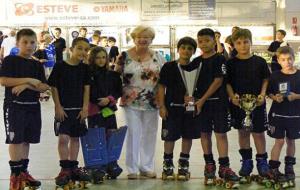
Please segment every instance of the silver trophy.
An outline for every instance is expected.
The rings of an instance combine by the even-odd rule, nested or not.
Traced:
[[[256,102],[257,100],[257,96],[250,94],[243,94],[240,99],[240,108],[244,110],[246,114],[246,116],[243,122],[243,125],[247,131],[251,131],[252,127],[253,127],[251,118],[250,116],[253,111],[256,107],[257,106]]]
[[[193,70],[195,71],[185,72],[185,83],[187,96],[192,97],[190,101],[186,104],[186,112],[195,112],[196,109],[195,104],[195,100],[193,96],[193,95],[195,88],[196,78],[197,70]]]

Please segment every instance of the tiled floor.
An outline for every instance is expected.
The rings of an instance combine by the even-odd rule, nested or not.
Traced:
[[[42,189],[45,190],[55,189],[55,186],[53,178],[58,174],[59,169],[58,162],[59,160],[57,150],[57,139],[54,135],[53,130],[53,111],[54,109],[52,101],[42,103],[43,127],[42,132],[41,143],[37,145],[32,145],[30,153],[30,172],[37,178],[42,180]],[[99,189],[112,190],[116,189],[129,190],[150,190],[157,189],[162,190],[167,189],[181,190],[188,189],[192,190],[205,189],[222,189],[217,187],[205,187],[203,184],[203,170],[204,166],[203,155],[199,140],[195,140],[192,149],[190,163],[190,167],[192,178],[189,182],[164,182],[159,179],[153,180],[142,180],[128,181],[126,178],[126,169],[124,164],[125,160],[124,154],[126,150],[124,148],[120,161],[120,165],[125,169],[119,180],[111,181],[106,181],[104,184],[96,186],[91,186],[90,189],[94,190]],[[0,121],[0,178],[0,190],[7,190],[9,182],[8,180],[10,173],[8,165],[8,160],[9,160],[7,147],[4,143],[5,139],[5,133],[2,118]],[[238,171],[240,164],[240,158],[238,152],[237,134],[235,130],[228,132],[230,144],[230,152],[229,154],[232,168],[236,171]],[[163,144],[159,137],[160,135],[160,127],[159,127],[156,156],[156,171],[159,177],[161,175],[163,148]],[[242,189],[265,189],[263,187],[253,184],[246,186],[241,186]],[[124,125],[124,119],[122,111],[121,109],[118,113],[118,125]],[[180,143],[178,140],[175,152],[175,160],[177,160],[180,150]],[[272,146],[273,140],[267,137],[267,148],[269,153]],[[294,189],[300,189],[300,178],[297,178],[297,188]],[[296,167],[296,173],[300,175],[300,169],[299,164]],[[296,157],[300,158],[300,153],[298,150]],[[214,146],[215,158],[217,158],[217,153]],[[82,165],[82,155],[80,152],[80,161]],[[297,147],[300,147],[300,141],[297,141]],[[2,109],[0,109],[0,117],[2,117]],[[283,154],[281,160],[284,156]]]

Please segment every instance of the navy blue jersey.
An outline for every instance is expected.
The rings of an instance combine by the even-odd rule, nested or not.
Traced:
[[[225,65],[226,61],[224,56],[218,53],[208,58],[204,58],[200,56],[194,59],[190,64],[191,67],[192,65],[192,69],[195,69],[199,67],[200,63],[202,63],[201,69],[199,75],[196,88],[193,96],[199,99],[206,93],[210,86],[216,78],[224,78],[225,80],[226,72],[226,67]],[[210,98],[211,99],[216,99],[225,100],[227,99],[226,86],[224,81],[222,85]]]
[[[300,71],[298,71],[294,74],[285,74],[280,71],[276,71],[271,75],[268,88],[268,94],[273,94],[273,95],[281,93],[286,93],[293,92],[297,94],[300,94]],[[300,100],[295,100],[291,102],[286,99],[288,98],[284,98],[284,101],[280,103],[273,101],[271,108],[270,113],[273,113],[286,116],[300,116]]]
[[[227,67],[227,83],[231,85],[233,89],[234,93],[236,93],[240,95],[243,94],[250,94],[259,95],[261,92],[262,85],[264,79],[268,79],[270,75],[270,72],[267,65],[266,60],[261,57],[254,55],[247,59],[240,59],[236,57],[229,60],[228,61],[226,65]]]
[[[37,61],[32,59],[28,59],[18,56],[7,56],[3,61],[0,73],[0,77],[22,78],[32,78],[37,79],[44,83],[46,83],[45,72],[44,74],[44,69],[41,63]],[[12,87],[5,87],[5,101],[9,101],[30,102],[34,102],[38,101],[39,97],[39,92],[33,90],[27,89],[25,90],[18,96],[12,94]]]
[[[56,63],[52,71],[48,80],[48,84],[53,87],[57,88],[61,105],[65,108],[81,108],[83,105],[83,94],[85,85],[90,85],[90,76],[88,70],[88,65],[81,62],[77,65],[71,65],[63,61],[62,62]]]

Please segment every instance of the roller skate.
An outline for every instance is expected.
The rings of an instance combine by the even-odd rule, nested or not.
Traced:
[[[241,160],[242,164],[241,169],[239,171],[240,180],[240,184],[250,184],[252,180],[250,174],[252,173],[253,169],[253,160],[249,159],[245,160]]]
[[[21,182],[22,180],[21,185],[22,189],[25,189],[27,187],[31,190],[35,190],[39,188],[41,186],[41,182],[35,179],[30,175],[28,171],[24,172],[21,172],[20,177],[21,175]]]
[[[114,162],[110,162],[107,166],[107,178],[110,179],[115,179],[122,173],[123,169],[118,165],[117,161],[112,161]]]
[[[216,185],[216,175],[215,177],[216,169],[216,165],[212,163],[208,164],[205,165],[204,176],[205,176],[204,183],[206,186],[215,185]]]
[[[293,165],[287,165],[286,163],[285,168],[285,175],[288,182],[289,187],[295,187],[295,174],[294,170]]]
[[[10,181],[9,190],[20,190],[21,188],[21,175],[19,175],[11,174],[10,179]]]
[[[267,186],[265,184],[269,182],[270,180],[268,179],[272,178],[272,175],[271,170],[266,159],[257,159],[257,165],[258,175],[251,175],[251,179],[261,185]]]
[[[162,180],[175,180],[174,167],[174,165],[172,159],[167,159],[163,161],[163,165]]]
[[[94,184],[99,184],[103,183],[106,175],[106,172],[104,168],[91,168],[93,169],[88,169],[88,172],[91,179],[91,182]]]
[[[70,189],[69,185],[71,178],[71,173],[69,169],[62,169],[59,174],[55,179],[56,186],[56,190],[68,190]]]
[[[285,175],[280,172],[278,168],[274,169],[271,169],[271,173],[269,181],[265,182],[265,186],[266,188],[270,188],[273,187],[273,189],[277,190],[281,190],[289,187],[288,181]]]
[[[87,172],[86,169],[79,167],[75,167],[77,168],[73,168],[71,172],[72,173],[71,176],[71,181],[70,185],[71,189],[75,188],[76,186],[76,182],[78,182],[78,187],[79,189],[83,189],[87,188],[87,185],[90,181],[90,177]]]
[[[227,189],[236,189],[240,186],[238,184],[239,180],[239,176],[236,175],[235,172],[233,172],[231,168],[227,166],[220,166],[219,169],[219,175],[220,179],[217,179],[216,184],[220,186],[220,185],[225,187]]]
[[[189,165],[189,161],[187,160],[179,159],[178,164],[178,169],[177,180],[182,181],[188,181],[190,178]]]

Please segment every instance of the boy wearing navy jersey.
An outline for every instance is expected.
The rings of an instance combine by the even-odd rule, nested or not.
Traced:
[[[55,131],[59,138],[58,143],[59,143],[58,148],[60,159],[61,172],[59,174],[55,179],[57,186],[64,186],[68,184],[69,180],[80,181],[88,181],[89,177],[84,169],[78,167],[78,163],[77,159],[79,150],[79,137],[85,135],[87,131],[85,121],[87,116],[90,90],[90,78],[88,72],[88,65],[83,63],[87,58],[87,54],[89,50],[89,43],[87,39],[80,37],[73,40],[71,50],[72,53],[70,58],[66,61],[56,63],[50,76],[48,82],[51,87],[55,108]]]
[[[295,152],[295,140],[300,138],[300,71],[293,66],[295,57],[292,48],[285,46],[277,49],[277,56],[278,62],[282,68],[280,71],[276,71],[271,74],[268,90],[269,96],[273,101],[269,114],[269,120],[270,124],[268,130],[268,135],[276,140],[271,152],[271,157],[269,164],[277,181],[282,181],[289,180],[291,186],[295,186],[295,175],[293,167],[296,163]],[[279,170],[280,163],[279,159],[282,148],[286,141],[287,149],[285,159],[285,177]]]
[[[194,114],[186,112],[184,101],[184,97],[188,92],[189,90],[187,85],[189,80],[195,81],[197,71],[191,72],[187,72],[184,68],[189,64],[191,56],[194,54],[197,47],[196,41],[188,36],[180,39],[177,45],[177,49],[179,54],[179,59],[176,61],[168,62],[164,64],[160,73],[159,88],[158,92],[160,109],[160,115],[163,120],[162,123],[162,130],[161,137],[164,142],[164,154],[163,171],[162,175],[164,180],[173,180],[174,178],[173,152],[175,143],[178,139],[182,138],[182,147],[178,164],[178,180],[188,180],[190,176],[189,167],[189,155],[192,144],[192,139],[200,138],[200,132],[199,127],[195,126],[193,115]]]
[[[263,177],[267,177],[270,171],[267,161],[266,142],[264,133],[267,128],[267,123],[265,97],[270,73],[266,61],[261,57],[251,54],[252,34],[248,29],[241,29],[233,33],[232,38],[235,47],[238,53],[236,57],[227,62],[227,91],[231,101],[230,108],[233,127],[238,129],[240,150],[239,151],[242,157],[242,166],[238,174],[242,177],[242,181],[247,180],[248,183],[253,169],[252,152],[250,144],[250,133],[252,134],[257,152],[256,157],[258,173]],[[251,116],[253,127],[251,131],[246,130],[243,121],[245,117],[245,111],[240,108],[240,97],[244,94],[249,94],[257,96],[256,107],[252,113]]]
[[[18,190],[25,187],[22,184],[26,186],[38,187],[42,184],[32,177],[27,170],[29,162],[29,151],[31,143],[40,143],[41,127],[41,112],[39,100],[39,93],[46,91],[49,87],[46,83],[44,71],[41,63],[31,58],[36,48],[37,38],[35,32],[30,29],[22,29],[17,34],[16,40],[19,51],[18,55],[14,56],[7,56],[4,60],[1,68],[0,77],[0,81],[1,85],[5,86],[5,95],[3,108],[4,110],[4,120],[6,132],[6,142],[9,146],[10,159],[9,164],[11,169],[10,186],[10,190]]]
[[[230,129],[229,121],[228,98],[226,91],[226,86],[224,79],[226,75],[225,60],[224,56],[216,53],[215,48],[216,41],[214,31],[209,28],[204,28],[198,32],[197,37],[198,41],[198,45],[203,53],[192,61],[191,66],[195,66],[200,68],[199,76],[194,94],[195,98],[197,99],[196,104],[198,116],[197,117],[197,124],[200,128],[201,132],[201,142],[204,155],[204,159],[206,164],[204,173],[205,177],[205,185],[212,184],[215,178],[216,168],[215,161],[213,157],[212,146],[212,132],[216,133],[215,134],[219,156],[218,163],[219,161],[219,168],[218,175],[226,181],[238,181],[238,176],[232,170],[230,167],[230,163],[228,155],[228,144],[227,133]]]

